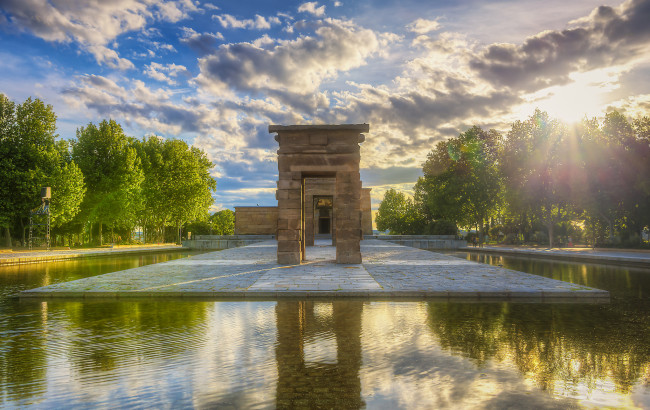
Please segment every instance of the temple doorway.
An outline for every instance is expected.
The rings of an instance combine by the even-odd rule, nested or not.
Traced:
[[[333,197],[331,196],[314,197],[314,217],[315,223],[314,232],[318,239],[330,238],[331,240],[333,215]]]

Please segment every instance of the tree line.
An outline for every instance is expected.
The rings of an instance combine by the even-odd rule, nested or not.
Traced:
[[[51,105],[47,105],[40,100],[30,98],[18,105],[0,93],[0,226],[3,231],[3,245],[10,247],[18,242],[26,246],[30,213],[41,204],[41,187],[50,186],[51,239],[56,245],[90,244],[101,245],[107,241],[114,243],[180,241],[183,227],[194,226],[205,231],[214,228],[218,231],[230,233],[230,223],[229,216],[233,211],[224,211],[210,217],[208,211],[213,201],[212,194],[216,189],[216,182],[209,173],[214,166],[203,151],[178,139],[164,139],[155,135],[138,139],[126,135],[120,125],[113,120],[103,120],[97,124],[90,123],[77,129],[75,138],[69,140],[61,139],[56,133],[56,116]]]
[[[431,234],[456,233],[456,226],[476,230],[481,241],[487,236],[493,240],[506,243],[547,243],[552,247],[559,242],[577,241],[602,246],[643,246],[643,234],[650,225],[650,118],[645,116],[630,120],[616,110],[606,114],[602,120],[585,118],[580,124],[570,126],[550,117],[546,112],[537,110],[528,119],[515,122],[505,135],[493,129],[486,131],[476,125],[457,137],[438,142],[428,155],[423,167],[423,175],[415,184],[413,198],[394,190],[386,191],[376,219],[378,230],[388,230],[396,234]]]

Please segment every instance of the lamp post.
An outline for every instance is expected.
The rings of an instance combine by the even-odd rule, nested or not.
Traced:
[[[29,242],[29,249],[32,250],[34,236],[33,235],[33,225],[43,225],[46,227],[45,238],[46,242],[47,250],[50,250],[51,245],[50,234],[50,225],[51,221],[50,214],[51,187],[41,187],[41,203],[40,207],[35,210],[30,212],[30,219]],[[46,223],[34,223],[33,217],[39,215],[46,215]]]

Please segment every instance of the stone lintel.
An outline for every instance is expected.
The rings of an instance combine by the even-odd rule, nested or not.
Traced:
[[[346,131],[369,132],[369,124],[338,124],[334,125],[330,124],[323,124],[321,125],[269,125],[269,133],[283,132],[306,131]]]
[[[348,164],[338,165],[313,165],[293,164],[288,167],[292,171],[301,171],[306,178],[315,178],[321,176],[325,178],[329,179],[336,175],[337,172],[354,172],[359,170],[353,165]]]

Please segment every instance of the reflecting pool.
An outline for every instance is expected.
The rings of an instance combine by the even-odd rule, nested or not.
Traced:
[[[176,253],[19,266],[0,269],[3,298],[0,304],[0,404],[5,407],[30,406],[38,408],[75,407],[272,408],[578,408],[605,407],[650,408],[650,270],[646,270],[468,254],[458,256],[606,289],[612,293],[611,304],[552,304],[331,301],[224,302],[203,300],[92,300],[17,301],[5,297],[22,289],[138,266],[149,261],[139,258],[168,258],[186,256]]]

